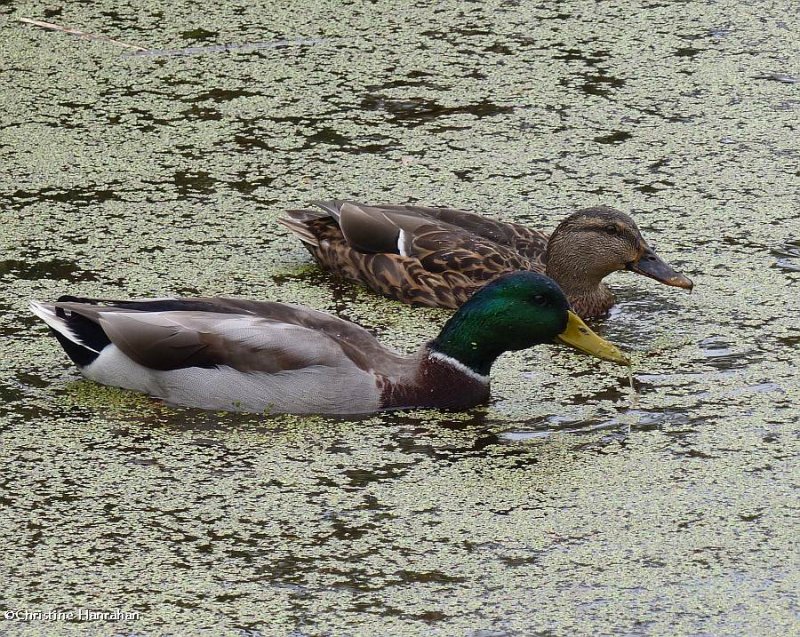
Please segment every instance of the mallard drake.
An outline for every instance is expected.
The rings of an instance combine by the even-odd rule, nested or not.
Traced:
[[[337,274],[362,283],[381,294],[412,304],[451,308],[457,308],[479,288],[503,273],[518,270],[529,270],[547,274],[561,286],[575,312],[585,318],[604,316],[614,304],[614,296],[603,282],[604,277],[615,271],[628,270],[650,277],[667,285],[691,289],[693,282],[663,261],[647,243],[631,217],[610,207],[593,207],[577,211],[562,221],[551,235],[514,223],[496,221],[471,212],[456,209],[395,205],[369,206],[353,202],[336,200],[316,203],[322,210],[291,210],[279,221],[301,239],[319,264]]]
[[[264,412],[360,414],[384,410],[411,408],[467,409],[489,399],[489,370],[499,354],[557,340],[584,352],[622,364],[629,363],[624,353],[595,334],[570,310],[562,292],[550,278],[530,272],[517,272],[499,278],[473,295],[444,326],[437,338],[423,345],[415,355],[406,357],[386,348],[362,327],[325,313],[294,305],[227,298],[195,298],[156,300],[110,301],[62,296],[55,304],[32,302],[31,311],[48,324],[66,352],[85,377],[97,382],[143,392],[175,404],[217,410]]]

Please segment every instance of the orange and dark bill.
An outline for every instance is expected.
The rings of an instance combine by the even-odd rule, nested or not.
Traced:
[[[648,246],[639,259],[627,264],[626,269],[654,279],[666,285],[692,290],[694,284],[690,279],[674,269],[657,255],[652,248]]]

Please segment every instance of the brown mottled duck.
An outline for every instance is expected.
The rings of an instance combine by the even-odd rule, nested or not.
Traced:
[[[279,221],[300,238],[320,265],[339,275],[362,283],[381,294],[410,304],[452,308],[459,307],[478,289],[502,274],[521,269],[547,274],[561,286],[574,312],[585,318],[604,316],[614,304],[614,296],[602,280],[614,271],[627,270],[649,277],[670,286],[692,289],[692,282],[661,259],[646,242],[632,218],[623,212],[604,206],[581,209],[562,221],[551,235],[516,223],[495,221],[475,213],[457,209],[398,205],[365,205],[353,202],[336,200],[316,203],[321,210],[293,210]]]

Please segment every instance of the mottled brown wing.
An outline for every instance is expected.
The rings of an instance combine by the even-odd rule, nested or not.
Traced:
[[[437,224],[419,227],[407,244],[407,256],[417,258],[425,270],[435,273],[458,272],[477,284],[487,282],[506,272],[531,269],[532,265],[529,260],[508,247],[481,236],[462,231],[443,229]]]
[[[412,304],[436,307],[457,308],[467,300],[475,290],[502,273],[529,268],[530,262],[507,248],[482,237],[472,235],[444,222],[419,225],[414,229],[404,231],[402,245],[405,255],[394,252],[372,253],[354,249],[345,238],[335,218],[311,211],[291,211],[283,223],[299,236],[320,265],[343,277],[366,284],[370,288],[386,296]],[[400,236],[398,228],[396,242]]]
[[[480,285],[460,272],[431,272],[425,269],[418,258],[386,253],[372,254],[354,250],[344,239],[334,222],[329,226],[320,229],[318,245],[305,245],[320,265],[337,275],[366,285],[373,290],[388,297],[414,305],[423,305],[433,307],[458,308]]]
[[[498,221],[477,213],[460,209],[441,207],[429,207],[405,205],[379,205],[370,207],[390,214],[393,212],[411,216],[415,215],[429,219],[434,219],[458,228],[470,234],[482,237],[496,244],[507,247],[531,263],[536,271],[544,272],[544,261],[549,237],[547,233],[529,228],[518,223]]]
[[[348,244],[360,252],[389,254],[418,259],[424,270],[432,274],[460,274],[475,286],[485,283],[506,272],[531,268],[530,260],[517,252],[508,244],[516,242],[520,236],[512,226],[487,219],[476,214],[458,210],[403,206],[369,206],[347,202],[325,202],[325,209],[337,211],[339,226]],[[391,264],[409,267],[409,261],[392,260]],[[415,281],[420,280],[421,274],[414,276]]]
[[[475,281],[463,273],[450,270],[439,272],[432,272],[425,268],[417,258],[392,254],[372,254],[357,253],[350,255],[339,271],[349,278],[366,284],[372,289],[386,296],[414,305],[421,305],[454,309],[460,307],[484,282]]]
[[[526,258],[531,265],[531,269],[541,273],[545,273],[546,265],[545,260],[549,238],[548,234],[543,232],[531,229],[519,224],[513,223],[506,223],[507,232],[505,245],[522,257]]]

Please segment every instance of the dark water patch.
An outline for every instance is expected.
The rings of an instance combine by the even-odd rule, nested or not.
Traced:
[[[582,77],[584,81],[581,90],[588,95],[594,95],[603,97],[608,96],[616,90],[626,85],[626,80],[606,74],[587,74]]]
[[[35,423],[48,421],[53,418],[71,416],[70,412],[52,403],[52,390],[45,388],[26,385],[16,381],[0,385],[0,414],[9,418],[8,422]]]
[[[665,180],[663,181],[637,186],[634,189],[645,194],[655,194],[664,190],[667,190],[675,186],[674,182]],[[629,180],[625,180],[627,184],[632,182]]]
[[[654,173],[662,173],[667,171],[661,170],[670,166],[671,160],[665,157],[655,161],[651,163],[647,166],[647,171]]]
[[[743,521],[748,522],[757,522],[762,518],[763,514],[763,509],[756,511],[758,512],[743,514],[739,514],[739,518]]]
[[[321,144],[339,147],[348,147],[353,145],[352,140],[346,136],[340,133],[331,127],[323,126],[313,133],[306,136],[306,141],[307,147],[312,147],[316,145]]]
[[[110,24],[123,30],[129,28],[131,24],[131,17],[128,15],[121,14],[117,11],[100,11],[100,16],[102,17],[104,28],[107,28]]]
[[[380,482],[388,480],[393,480],[406,475],[415,463],[392,463],[378,467],[374,467],[367,469],[356,469],[346,470],[342,473],[349,481],[351,487],[362,488],[374,482]]]
[[[353,137],[338,130],[336,123],[326,123],[322,120],[303,117],[304,118],[276,118],[271,121],[301,129],[303,133],[292,133],[298,137],[302,136],[302,141],[293,148],[287,148],[271,134],[259,129],[257,124],[242,130],[233,137],[235,143],[243,149],[253,148],[275,152],[301,152],[314,149],[320,146],[327,146],[344,151],[350,154],[382,154],[396,147],[398,142],[394,137],[377,133],[366,133]]]
[[[205,102],[210,101],[216,103],[222,103],[231,101],[242,98],[255,97],[260,96],[260,93],[247,89],[241,88],[237,89],[227,88],[214,88],[190,97],[185,97],[183,101],[189,103]]]
[[[597,68],[606,63],[612,56],[611,52],[605,49],[591,50],[585,50],[562,45],[558,49],[563,52],[559,55],[552,55],[553,59],[571,62],[580,62],[589,67],[593,68]]]
[[[380,95],[369,95],[362,100],[361,107],[368,111],[385,111],[390,117],[391,121],[409,126],[419,126],[441,117],[465,114],[473,115],[479,119],[507,114],[513,112],[514,107],[497,105],[487,100],[483,100],[470,104],[459,106],[445,106],[433,100],[422,98],[410,98],[406,99],[392,98]]]
[[[218,110],[214,108],[198,104],[194,104],[189,108],[184,110],[181,114],[184,118],[190,121],[196,120],[205,121],[218,121],[223,119],[222,113]]]
[[[498,558],[502,563],[511,568],[520,568],[518,567],[528,568],[541,562],[542,551],[535,551],[534,554],[527,556],[499,556]]]
[[[629,381],[627,377],[619,377],[617,386],[609,386],[597,391],[576,394],[569,398],[564,400],[562,404],[579,405],[593,405],[605,401],[615,403],[623,401],[627,398],[629,391]]]
[[[563,52],[552,56],[553,59],[569,62],[582,62],[589,66],[595,66],[599,63],[607,59],[610,54],[606,51],[599,51],[595,53],[587,53],[580,49],[570,48],[563,49],[559,49]]]
[[[705,50],[692,47],[682,47],[675,50],[674,55],[678,57],[690,58],[691,59],[695,57]]]
[[[80,205],[102,203],[109,201],[118,201],[122,200],[116,191],[105,188],[100,188],[88,186],[65,189],[56,189],[48,186],[39,190],[29,191],[18,190],[12,193],[9,198],[10,207],[20,210],[25,208],[32,203],[51,202]],[[107,186],[112,184],[103,184]]]
[[[393,149],[397,148],[398,143],[396,139],[389,136],[377,134],[372,134],[359,137],[355,141],[355,145],[348,148],[348,153],[353,154],[383,154]]]
[[[346,542],[358,540],[378,530],[376,525],[368,522],[363,524],[349,524],[340,519],[336,518],[332,521],[332,531],[329,536],[329,538]]]
[[[441,611],[430,610],[417,613],[404,613],[404,617],[408,619],[420,621],[430,624],[434,624],[446,620],[449,616],[445,613]]]
[[[278,50],[297,49],[299,53],[306,47],[327,43],[331,40],[316,38],[299,38],[291,40],[283,40],[233,43],[196,47],[191,47],[176,49],[160,49],[152,48],[122,54],[126,57],[145,57],[150,58],[173,57],[183,57],[210,54],[228,53],[257,54],[267,50]]]
[[[255,190],[262,189],[267,189],[274,180],[274,177],[270,177],[265,175],[254,175],[246,171],[236,173],[240,179],[236,180],[228,180],[225,182],[228,187],[244,195],[251,195]]]
[[[266,134],[256,128],[250,128],[244,130],[240,133],[234,135],[233,140],[238,146],[244,149],[257,149],[273,151],[278,151],[274,144],[269,141]]]
[[[336,147],[350,154],[383,154],[396,147],[397,142],[388,136],[378,135],[365,135],[353,140],[330,127],[322,127],[315,132],[307,136],[305,143],[300,150],[312,149],[321,144]]]
[[[423,71],[411,71],[404,77],[391,80],[379,84],[369,85],[365,87],[369,93],[374,93],[393,89],[416,88],[414,89],[422,88],[436,90],[446,90],[445,86],[434,81],[435,76]]]
[[[500,42],[496,42],[484,48],[484,51],[488,53],[492,53],[505,56],[512,55],[515,53],[508,45]]]
[[[678,112],[665,112],[661,109],[641,109],[641,112],[645,114],[652,115],[669,123],[689,124],[697,121],[701,119],[703,115],[697,114],[690,114]]]
[[[97,281],[96,275],[92,272],[82,269],[77,262],[64,259],[58,258],[46,261],[34,261],[10,260],[0,261],[0,279],[8,278],[33,281],[46,280],[60,280],[74,282]]]
[[[786,336],[778,337],[776,340],[784,346],[794,348],[800,347],[800,333],[796,333]]]
[[[560,85],[567,88],[577,88],[586,95],[590,95],[602,97],[608,97],[616,90],[626,85],[625,80],[610,75],[595,73],[584,73],[577,76],[579,77],[570,77],[562,78],[559,82]]]
[[[670,450],[672,454],[678,457],[706,460],[712,460],[717,458],[720,456],[693,448],[682,448],[680,449],[672,449]]]
[[[185,31],[180,34],[183,39],[193,41],[205,41],[214,40],[220,33],[216,31],[210,31],[201,27]]]
[[[416,458],[413,464],[417,464],[423,456],[435,462],[450,465],[469,460],[488,459],[498,455],[497,447],[503,443],[501,436],[486,430],[464,429],[459,436],[445,435],[447,420],[441,420],[429,428],[418,428],[410,432],[406,431],[401,434],[392,434],[391,451],[398,451]],[[535,463],[536,459],[530,457],[525,448],[510,449],[504,446],[500,453],[506,458],[520,458]]]
[[[271,275],[271,280],[279,286],[292,282],[303,282],[323,291],[329,300],[326,304],[326,311],[346,320],[351,320],[350,311],[362,292],[379,297],[379,295],[344,278],[336,276],[316,266],[309,265],[296,272]],[[277,295],[270,300],[292,302],[291,297],[284,298],[280,295]],[[370,329],[375,335],[380,335],[382,329]]]
[[[444,31],[440,30],[432,29],[421,31],[420,35],[435,41],[445,41],[457,47],[462,48],[467,43],[474,39],[479,42],[485,38],[494,35],[491,30],[484,29],[471,25],[458,24],[451,30]]]
[[[208,195],[216,192],[217,179],[207,172],[198,170],[199,171],[179,171],[175,172],[173,178],[178,194],[183,198],[193,195],[200,194]]]
[[[152,111],[143,108],[132,107],[129,112],[131,118],[134,120],[136,129],[139,133],[150,133],[156,131],[160,127],[166,127],[173,126],[178,122],[183,120],[179,117],[161,117]]]
[[[24,397],[24,393],[22,387],[15,383],[11,383],[5,381],[0,383],[0,410],[5,411],[5,407],[13,404],[19,401]]]
[[[607,135],[600,136],[593,138],[593,141],[602,144],[619,144],[624,142],[633,137],[632,133],[625,131],[615,131]]]
[[[144,254],[152,254],[166,251],[164,247],[159,245],[155,245],[153,246],[146,246],[137,248],[137,253]]]
[[[23,386],[38,388],[50,387],[50,381],[44,379],[39,375],[31,373],[26,373],[22,372],[17,374],[17,381]]]
[[[588,67],[588,70],[563,78],[559,81],[560,85],[566,87],[578,87],[585,94],[606,97],[625,85],[625,80],[611,75],[604,66],[611,56],[610,52],[605,50],[590,51],[586,52],[580,49],[565,47],[562,54],[553,56],[554,59],[565,61],[569,63],[579,62]]]

